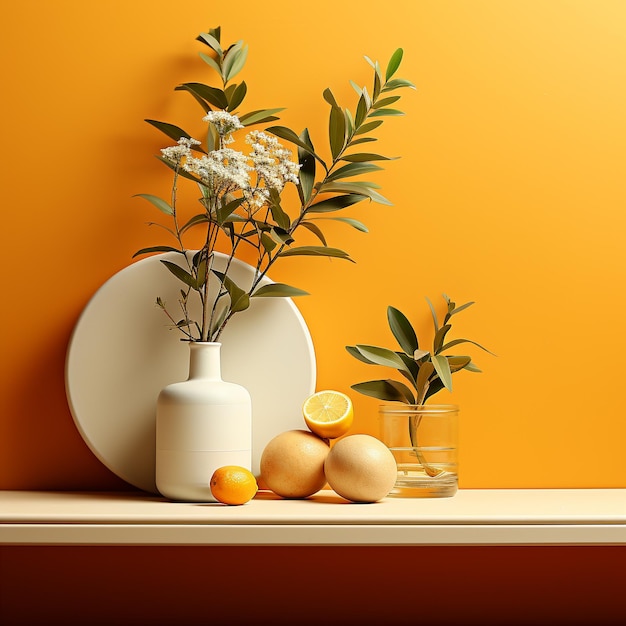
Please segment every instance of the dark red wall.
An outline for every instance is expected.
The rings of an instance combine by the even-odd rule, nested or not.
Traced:
[[[59,547],[7,546],[0,548],[0,622],[3,626],[64,625],[98,626],[139,625],[295,626],[321,624],[400,626],[481,625],[596,626],[626,624],[626,547],[149,547]]]

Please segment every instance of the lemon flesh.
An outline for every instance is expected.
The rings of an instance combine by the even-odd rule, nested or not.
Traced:
[[[353,422],[353,406],[349,397],[341,392],[330,390],[316,392],[303,403],[303,415],[306,424],[311,431],[322,438],[331,439],[337,438],[345,434],[350,428]]]

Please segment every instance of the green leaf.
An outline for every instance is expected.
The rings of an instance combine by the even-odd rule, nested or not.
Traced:
[[[345,346],[346,350],[355,358],[360,361],[371,365],[375,365],[377,364],[368,359],[359,352],[356,346]]]
[[[232,95],[237,87],[237,85],[235,82],[224,87],[224,92],[228,101],[229,101],[230,103]]]
[[[180,85],[175,88],[176,91],[187,91],[218,108],[223,109],[227,109],[228,103],[226,96],[223,90],[199,83],[185,83]]]
[[[402,401],[408,404],[415,404],[415,397],[413,393],[406,385],[401,382],[391,379],[387,379],[387,383],[397,390],[401,397],[401,402]]]
[[[391,57],[386,70],[385,78],[386,84],[390,79],[394,74],[395,74],[399,67],[401,63],[403,56],[403,48],[398,48]]]
[[[280,193],[273,189],[271,191],[271,201],[270,209],[272,216],[278,227],[286,231],[291,227],[291,221],[289,215],[283,210],[280,201]]]
[[[294,240],[292,236],[289,232],[278,227],[272,227],[269,234],[279,245],[290,245]]]
[[[132,255],[132,259],[133,258],[140,255],[158,252],[160,253],[167,252],[174,252],[178,253],[183,254],[182,250],[169,246],[160,245],[162,246],[155,246],[141,249],[136,252]]]
[[[299,137],[293,130],[283,126],[273,126],[266,129],[266,131],[290,142],[302,148],[309,153],[314,154],[313,146],[304,138]]]
[[[445,388],[452,392],[452,382],[450,366],[448,360],[445,356],[441,355],[433,355],[431,358],[434,367]]]
[[[402,116],[406,114],[402,111],[397,109],[385,108],[383,109],[379,109],[372,112],[369,116],[371,118],[381,117],[394,116]]]
[[[156,222],[148,222],[147,225],[150,226],[155,226],[160,228],[164,230],[174,237],[178,237],[177,236],[173,229],[168,227],[163,224]]]
[[[220,141],[220,137],[215,125],[209,123],[206,139],[207,152],[211,152],[214,150],[219,149]]]
[[[357,345],[356,347],[359,352],[365,357],[376,364],[404,371],[411,373],[404,362],[396,353],[389,349],[376,346],[366,345]]]
[[[329,122],[329,137],[331,152],[333,159],[336,159],[343,149],[345,145],[346,135],[346,130],[345,119],[342,109],[336,106],[331,107]]]
[[[269,117],[274,115],[276,113],[283,111],[284,107],[282,108],[264,109],[252,111],[253,112],[246,113],[240,116],[239,119],[243,126],[247,126],[258,123],[262,122]]]
[[[450,317],[468,308],[474,304],[476,303],[472,301],[459,306],[454,308],[450,313]]]
[[[242,41],[238,42],[229,49],[224,58],[223,65],[223,73],[226,82],[230,81],[244,66],[247,59],[248,51],[248,47]]]
[[[307,204],[311,198],[315,180],[316,165],[314,156],[308,150],[304,150],[302,147],[298,146],[298,158],[300,166],[299,173],[299,177],[300,185],[297,187],[301,202],[303,206]],[[308,129],[305,128],[300,135],[299,139],[308,145],[312,146]]]
[[[370,66],[376,70],[377,64],[377,63],[372,60],[369,56],[365,55],[364,54],[364,58]]]
[[[242,198],[238,198],[226,203],[222,202],[221,206],[216,211],[217,222],[221,227],[239,206],[243,203],[244,199]]]
[[[342,222],[347,224],[351,226],[357,230],[365,233],[369,232],[366,226],[361,222],[355,219],[346,217],[322,217],[318,218],[310,218],[317,220],[329,220]]]
[[[242,291],[238,291],[235,295],[231,294],[231,312],[235,313],[243,311],[250,307],[250,296],[246,293]]]
[[[425,395],[424,401],[425,401],[432,396],[445,388],[440,378],[436,378],[431,381],[427,391]]]
[[[430,384],[429,379],[435,371],[434,365],[430,360],[420,365],[416,381],[416,386],[418,393],[417,403],[422,403],[428,395],[426,395]]]
[[[220,272],[213,270],[213,273],[219,277],[224,287],[227,291],[230,297],[231,302],[230,307],[230,311],[234,313],[242,311],[246,309],[250,306],[250,296],[242,289],[228,276]]]
[[[354,120],[350,111],[347,107],[344,111],[345,122],[346,132],[346,139],[352,136],[354,132],[354,127],[355,125]]]
[[[280,253],[279,256],[283,257],[290,256],[317,256],[337,258],[345,259],[354,262],[345,251],[335,248],[324,246],[302,246],[296,247],[289,248]]]
[[[184,90],[189,92],[196,101],[201,107],[205,113],[205,114],[212,110],[213,110],[213,108],[211,104],[201,97],[198,94],[188,90]]]
[[[193,289],[198,291],[198,285],[195,277],[190,274],[185,270],[176,264],[166,260],[160,260],[174,276]]]
[[[339,168],[327,177],[326,181],[331,181],[356,176],[363,174],[383,170],[380,166],[366,162],[360,163],[354,162],[356,163],[349,163]]]
[[[401,383],[388,379],[386,380],[377,380],[354,384],[351,388],[361,394],[379,399],[383,401],[400,402],[411,404],[414,403],[413,395],[409,389]]]
[[[377,101],[373,106],[372,109],[378,109],[386,107],[398,101],[402,96],[390,96]]]
[[[212,49],[219,55],[223,55],[223,50],[218,39],[209,33],[201,33],[196,39],[206,44]]]
[[[419,366],[417,362],[413,358],[413,357],[400,350],[401,351],[395,351],[398,356],[402,359],[414,378],[416,377],[418,372]]]
[[[260,240],[263,247],[269,254],[276,248],[277,244],[266,232],[263,232],[260,237]]]
[[[429,306],[433,320],[435,333],[437,333],[439,329],[439,324],[436,312],[434,307],[432,303],[428,297],[426,297],[427,302]]]
[[[314,233],[324,246],[327,246],[327,242],[325,237],[323,233],[319,227],[315,224],[306,220],[302,220],[299,225],[305,228]]]
[[[404,362],[406,366],[409,371],[399,370],[399,372],[404,378],[408,380],[413,387],[417,386],[416,385],[416,379],[418,371],[418,367],[416,362],[411,359],[405,354],[397,351],[396,353]]]
[[[356,83],[352,80],[349,81],[349,82],[359,97],[361,96],[362,92],[362,88]]]
[[[388,157],[377,154],[371,153],[356,153],[342,156],[341,160],[345,161],[354,162],[366,162],[384,160],[394,160],[399,157]]]
[[[412,82],[405,79],[392,79],[386,83],[386,85],[382,88],[381,92],[391,91],[400,88],[407,87],[415,89],[415,85]]]
[[[205,253],[205,250],[201,249],[200,249],[193,254],[192,259],[192,267],[197,268],[201,260]]]
[[[218,314],[214,318],[211,323],[210,332],[209,336],[211,337],[215,335],[215,334],[222,325],[228,316],[229,310],[228,306],[222,306]]]
[[[207,276],[207,261],[206,257],[202,254],[202,258],[196,266],[196,283],[198,287],[198,290],[200,290],[204,284],[206,280]]]
[[[247,86],[245,82],[242,82],[232,91],[232,95],[230,95],[229,102],[228,111],[231,112],[238,108],[244,99],[247,93]]]
[[[205,53],[199,53],[200,58],[219,74],[222,77],[222,70],[218,63],[210,56]]]
[[[401,311],[394,307],[390,306],[387,309],[387,317],[390,328],[399,345],[408,356],[414,357],[414,353],[419,347],[418,338],[412,326],[407,318]]]
[[[284,139],[298,146],[313,156],[321,163],[325,170],[329,170],[328,169],[324,161],[316,154],[314,149],[308,138],[308,130],[305,138],[304,133],[303,133],[302,138],[289,128],[281,126],[273,126],[266,129],[266,131],[282,139]]]
[[[369,109],[369,99],[365,90],[363,89],[357,104],[356,112],[355,117],[355,125],[360,132],[361,126],[365,120],[367,116]]]
[[[256,230],[252,230],[247,233],[241,233],[247,236],[253,234],[258,231],[269,232],[272,228],[272,224],[266,221],[259,219],[254,219],[254,218],[249,221],[255,226]]]
[[[374,101],[379,97],[382,85],[382,80],[379,63],[376,61],[375,68],[373,87],[373,92],[372,90]]]
[[[153,126],[175,141],[178,142],[179,139],[183,137],[188,138],[192,137],[185,131],[179,127],[171,124],[150,119],[145,119],[145,121]],[[196,146],[194,149],[198,150],[200,148]]]
[[[451,328],[451,324],[446,324],[439,328],[435,335],[433,343],[433,350],[434,354],[438,354],[441,350],[445,337]]]
[[[379,127],[383,122],[383,120],[373,120],[375,121],[370,121],[360,126],[357,125],[357,129],[356,129],[354,134],[357,135],[365,134]],[[350,142],[353,144],[354,142]]]
[[[467,367],[471,362],[471,357],[467,356],[449,356],[447,357],[450,367],[451,374],[452,373],[459,371]]]
[[[452,312],[456,306],[455,302],[451,301],[451,299],[444,293],[442,295],[447,305],[447,310],[446,314],[444,318],[444,324],[446,324],[449,320],[451,316]]]
[[[347,193],[367,196],[371,200],[380,204],[387,205],[391,205],[392,203],[372,188],[370,183],[356,181],[351,183],[341,182],[332,182],[324,184],[320,189],[320,192]]]
[[[140,197],[150,202],[154,206],[162,212],[168,215],[174,215],[174,211],[170,204],[157,196],[150,194],[136,194],[132,197]]]
[[[209,28],[209,34],[213,37],[219,42],[221,41],[221,28],[222,27],[218,26],[214,28]]]
[[[198,214],[190,218],[180,229],[180,234],[182,234],[191,228],[197,225],[206,223],[210,221],[206,213],[201,213],[203,214]]]
[[[336,196],[319,202],[310,206],[307,210],[307,212],[314,213],[324,213],[337,211],[367,199],[366,195],[358,193],[348,193],[348,194]]]
[[[441,352],[442,352],[456,345],[463,343],[469,343],[476,346],[486,352],[495,356],[495,354],[483,346],[476,342],[466,339],[456,339],[447,343],[441,348]]]
[[[369,142],[373,142],[377,141],[377,139],[373,137],[361,137],[363,138],[354,139],[349,143],[349,147],[351,147],[355,145]]]
[[[339,108],[339,106],[336,100],[336,99],[329,88],[326,88],[323,93],[323,97],[325,101],[331,105],[331,107],[335,107]]]
[[[173,164],[162,156],[160,155],[156,155],[156,158],[177,174],[178,176],[191,180],[203,185],[203,181],[195,176],[187,172],[183,169]]]
[[[262,286],[252,294],[252,297],[294,297],[298,296],[309,295],[309,293],[296,287],[281,283],[273,283]]]

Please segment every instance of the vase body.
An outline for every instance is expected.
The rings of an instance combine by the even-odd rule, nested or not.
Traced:
[[[389,447],[395,458],[398,469],[398,477],[390,496],[405,497],[452,497],[458,489],[458,418],[459,408],[454,405],[409,405],[398,403],[381,405],[379,412],[380,428],[380,438]]]
[[[220,467],[227,465],[237,465],[251,470],[252,424],[250,395],[245,388],[237,384],[223,381],[221,377],[220,350],[222,344],[207,342],[190,342],[189,346],[190,354],[189,376],[187,380],[169,385],[162,390],[157,400],[156,423],[156,484],[159,491],[166,498],[179,501],[214,502],[209,485],[213,472]]]

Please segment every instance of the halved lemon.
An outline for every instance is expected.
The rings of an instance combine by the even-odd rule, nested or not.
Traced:
[[[332,390],[326,390],[315,393],[304,401],[303,408],[303,415],[306,424],[311,431],[322,438],[333,439],[345,434],[353,424],[353,406],[351,400],[346,394]]]

